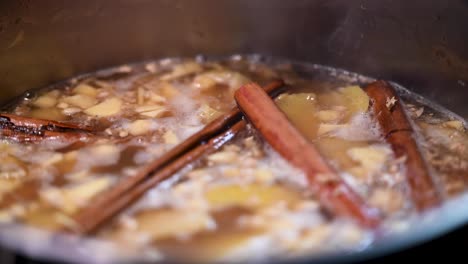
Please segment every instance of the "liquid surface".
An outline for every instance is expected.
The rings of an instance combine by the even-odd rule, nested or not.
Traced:
[[[208,61],[201,59],[170,59],[121,67],[77,78],[20,101],[9,112],[18,115],[73,123],[92,127],[98,140],[66,142],[52,138],[38,142],[20,143],[4,138],[0,142],[0,220],[6,225],[14,223],[52,232],[76,225],[71,218],[101,194],[125,178],[134,176],[143,166],[153,161],[235,105],[232,93],[242,85],[254,81],[262,85],[281,77],[292,89],[275,99],[276,104],[299,130],[320,152],[345,181],[385,216],[385,233],[412,228],[406,220],[417,215],[410,198],[404,172],[403,159],[397,159],[383,137],[375,117],[369,111],[369,99],[361,87],[372,79],[353,74],[315,65],[260,60],[256,57],[234,57],[219,61]],[[294,168],[268,145],[253,127],[249,126],[240,135],[216,152],[203,157],[153,189],[89,238],[111,243],[122,256],[156,260],[238,261],[364,250],[375,242],[373,231],[364,229],[348,219],[337,218],[325,212],[307,187],[306,180],[302,172]],[[468,178],[468,137],[464,123],[420,98],[401,89],[403,102],[420,135],[418,142],[447,200],[466,191]],[[87,254],[98,256],[97,249],[88,249]]]

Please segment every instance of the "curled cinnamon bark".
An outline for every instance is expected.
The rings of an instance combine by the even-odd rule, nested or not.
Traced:
[[[397,158],[406,157],[405,162],[405,172],[407,181],[411,191],[412,198],[416,207],[420,210],[424,210],[439,204],[441,201],[440,193],[437,189],[427,164],[421,153],[420,148],[417,142],[417,136],[415,131],[405,110],[400,98],[394,89],[388,82],[382,81],[376,81],[366,86],[365,89],[371,100],[371,108],[380,125],[386,140],[391,146]]]
[[[331,168],[320,154],[289,121],[285,114],[281,111],[262,89],[257,84],[249,84],[240,88],[235,94],[235,98],[240,109],[269,144],[280,154],[293,165],[303,171],[308,179],[308,183],[312,191],[316,194],[319,201],[324,208],[332,213],[337,215],[351,217],[355,219],[364,226],[369,227],[374,227],[378,225],[380,217],[377,211],[367,206],[365,202],[343,181],[339,178],[338,174]]]
[[[31,118],[5,113],[0,113],[0,137],[21,142],[37,142],[46,139],[55,138],[70,141],[77,140],[84,137],[89,137],[91,132],[89,128],[76,125],[63,123],[50,120]]]

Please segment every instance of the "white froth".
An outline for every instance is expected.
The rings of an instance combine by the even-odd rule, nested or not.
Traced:
[[[373,121],[370,114],[364,113],[366,114],[360,113],[353,116],[350,121],[347,125],[341,127],[332,133],[335,136],[346,140],[355,141],[360,141],[377,140],[381,139],[381,132],[379,127],[377,123]]]

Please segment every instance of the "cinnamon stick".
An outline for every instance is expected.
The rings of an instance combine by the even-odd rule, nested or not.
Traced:
[[[397,158],[406,157],[405,162],[405,172],[407,181],[411,191],[412,198],[417,209],[424,210],[434,206],[441,202],[441,198],[430,172],[427,164],[421,153],[417,140],[417,134],[405,110],[400,98],[393,87],[387,81],[376,81],[366,86],[365,91],[371,99],[371,108],[380,125],[386,140],[391,146]]]
[[[193,135],[169,151],[161,157],[146,166],[134,176],[125,179],[118,183],[110,189],[97,197],[91,202],[89,206],[81,210],[74,218],[80,228],[74,232],[85,233],[90,233],[94,231],[104,222],[123,209],[138,197],[142,195],[144,191],[152,187],[168,177],[176,171],[210,149],[216,149],[217,144],[224,144],[224,139],[228,138],[228,135],[235,134],[244,125],[242,121],[242,115],[238,108],[234,107],[229,113],[221,116],[210,123],[197,133]],[[284,85],[283,81],[279,80],[270,83],[265,88],[266,93],[273,97],[278,95]]]
[[[57,138],[70,141],[79,139],[90,135],[91,131],[89,128],[80,126],[73,124],[68,124],[50,120],[31,118],[5,113],[0,113],[0,137],[6,138],[21,142],[36,142],[48,138]]]
[[[280,154],[293,165],[303,171],[308,179],[308,183],[312,191],[316,194],[319,201],[325,209],[337,215],[351,217],[355,219],[364,226],[369,227],[375,227],[379,222],[380,218],[377,211],[367,206],[361,198],[343,181],[339,178],[337,173],[331,168],[319,153],[289,121],[286,115],[279,109],[271,98],[256,84],[248,84],[236,91],[235,98],[240,109],[269,144]]]
[[[79,213],[74,219],[77,224],[76,229],[72,231],[83,234],[93,233],[109,219],[136,201],[149,190],[162,181],[167,179],[192,162],[194,162],[202,156],[213,152],[218,149],[238,134],[245,126],[245,122],[241,120],[236,123],[229,129],[223,133],[217,136],[187,152],[165,167],[160,169],[149,178],[128,191],[117,198],[111,203],[103,207],[92,205],[96,210],[90,210]]]

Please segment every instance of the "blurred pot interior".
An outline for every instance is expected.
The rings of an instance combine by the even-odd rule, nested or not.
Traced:
[[[468,38],[467,1],[357,1],[335,0],[330,1],[310,0],[290,1],[272,0],[268,1],[250,0],[233,1],[225,0],[179,1],[122,0],[114,1],[52,1],[3,0],[0,5],[0,104],[29,89],[41,87],[76,75],[120,64],[164,57],[197,55],[220,56],[234,54],[259,54],[326,65],[396,82],[446,107],[464,117],[468,118],[468,108],[463,104],[468,92],[468,51],[465,46]]]
[[[300,0],[294,1],[272,0],[170,0],[58,1],[2,0],[0,4],[0,105],[27,90],[46,86],[73,76],[117,65],[166,57],[194,56],[201,54],[209,56],[223,56],[235,54],[258,54],[325,65],[393,81],[414,91],[468,119],[468,108],[465,102],[468,95],[468,19],[468,1],[457,0],[437,1],[418,0],[410,1],[394,1]]]

